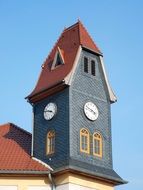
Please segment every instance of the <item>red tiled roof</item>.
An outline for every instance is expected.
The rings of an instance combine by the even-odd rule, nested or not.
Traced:
[[[30,98],[29,99],[35,95],[45,90],[50,88],[64,80],[65,77],[69,74],[73,67],[74,61],[77,54],[78,49],[80,45],[93,51],[96,53],[101,54],[100,50],[98,48],[91,38],[87,31],[80,21],[77,22],[77,23],[64,30],[50,53],[48,57],[43,65],[41,73],[35,88],[31,94],[26,98]],[[58,48],[59,47],[62,51],[62,53],[64,57],[65,64],[64,64],[57,68],[53,70],[51,70],[52,62],[53,64],[54,57]]]
[[[30,155],[31,151],[31,134],[24,130],[18,127],[13,124],[7,123],[9,124],[1,125],[0,128],[0,172],[4,170],[5,171],[45,171],[45,172],[49,170],[50,169],[39,162],[35,160],[34,161]]]

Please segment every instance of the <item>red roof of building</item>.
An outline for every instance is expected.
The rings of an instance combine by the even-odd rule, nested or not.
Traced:
[[[24,130],[14,125],[15,124],[7,123],[9,124],[1,125],[0,128],[0,172],[3,171],[39,171],[44,172],[49,171],[49,168],[45,165],[33,159],[30,154],[31,154],[31,141],[32,137],[31,134]]]
[[[96,53],[101,54],[100,50],[98,48],[94,42],[91,38],[87,31],[80,21],[77,22],[77,23],[64,30],[49,55],[42,67],[42,70],[39,78],[35,88],[32,93],[28,96],[29,99],[35,95],[58,84],[59,83],[64,80],[65,77],[69,74],[73,67],[74,61],[76,57],[79,46],[81,46],[89,49]],[[59,67],[52,70],[51,69],[54,58],[59,47],[60,49],[64,58],[64,64],[63,64]]]

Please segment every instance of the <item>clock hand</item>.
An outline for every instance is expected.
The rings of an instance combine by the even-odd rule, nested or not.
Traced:
[[[89,110],[94,114],[96,114],[96,112],[95,112],[90,108],[87,106],[85,107]]]
[[[47,110],[44,112],[53,112],[51,110]]]

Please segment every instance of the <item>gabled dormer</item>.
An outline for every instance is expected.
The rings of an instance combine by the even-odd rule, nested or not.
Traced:
[[[57,50],[55,54],[55,55],[51,68],[51,70],[53,70],[64,64],[65,64],[64,57],[64,52],[58,47],[57,46]]]

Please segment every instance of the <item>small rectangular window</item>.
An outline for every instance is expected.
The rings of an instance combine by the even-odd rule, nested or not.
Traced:
[[[91,73],[94,77],[96,74],[95,63],[96,62],[92,60],[91,63]]]
[[[53,131],[49,131],[47,135],[47,140],[46,153],[47,155],[52,154],[55,152],[55,132]]]
[[[88,60],[85,56],[84,59],[84,72],[88,73]]]

